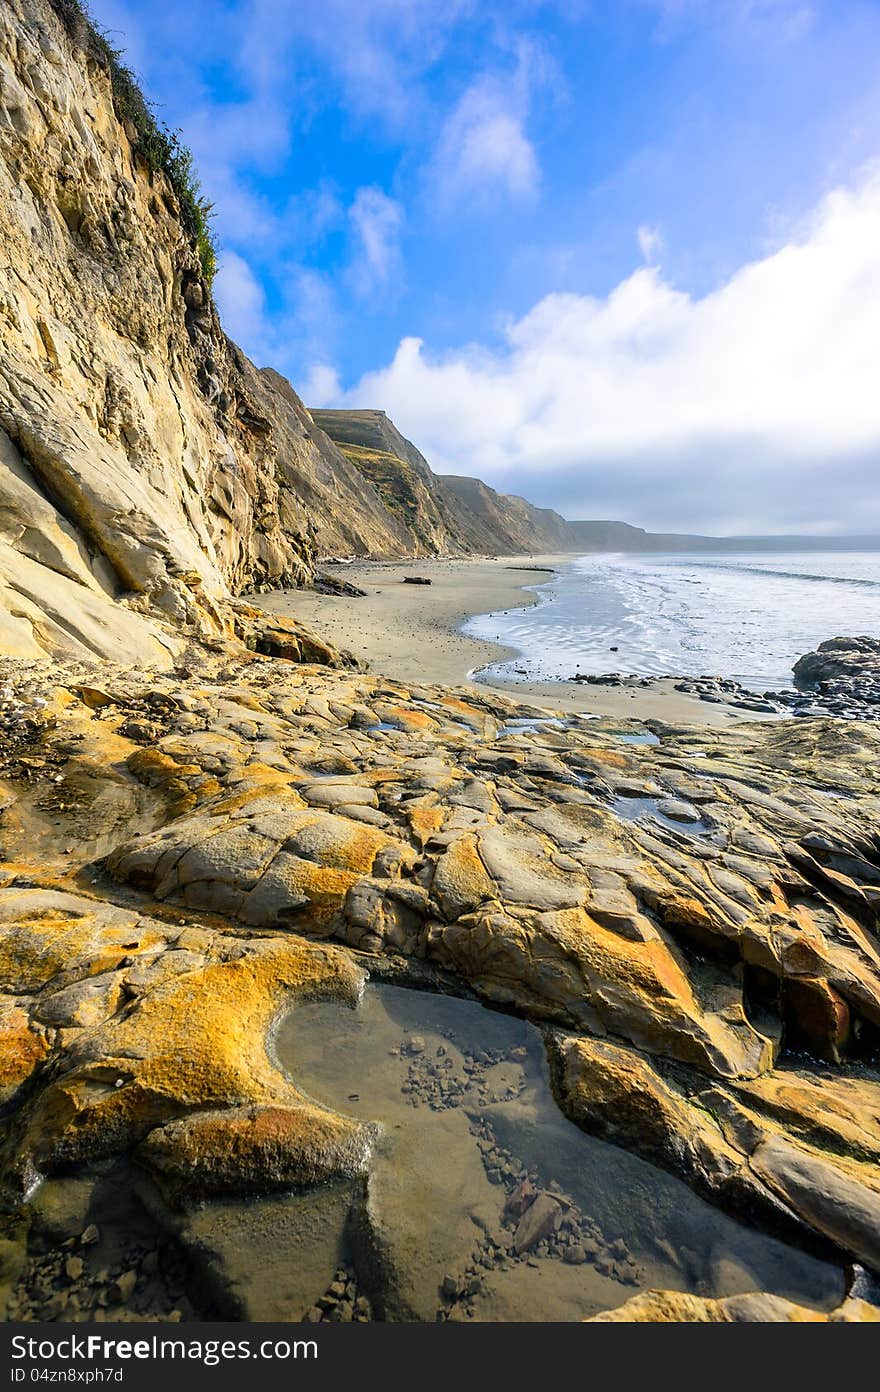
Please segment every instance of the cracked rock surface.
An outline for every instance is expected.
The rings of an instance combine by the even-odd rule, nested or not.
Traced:
[[[2,1087],[9,1118],[3,1159],[8,1188],[24,1194],[37,1176],[92,1158],[134,1155],[170,1195],[267,1193],[366,1171],[374,1131],[302,1096],[265,1050],[276,1014],[294,997],[355,999],[372,964],[392,963],[403,979],[436,971],[491,1005],[513,1010],[546,1029],[559,1104],[580,1126],[672,1171],[718,1204],[814,1250],[880,1269],[880,1089],[875,1065],[880,1009],[876,916],[880,879],[876,735],[871,728],[830,721],[770,723],[722,731],[654,726],[657,743],[629,744],[602,722],[542,723],[541,714],[494,696],[417,686],[242,654],[204,655],[182,677],[93,664],[4,663],[3,884],[0,894]],[[698,825],[663,814],[672,800],[698,809]]]

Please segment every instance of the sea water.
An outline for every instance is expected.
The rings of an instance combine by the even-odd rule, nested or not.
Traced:
[[[498,642],[516,651],[517,657],[491,665],[483,674],[510,680],[547,681],[615,671],[640,676],[712,674],[734,679],[757,690],[792,686],[791,668],[797,658],[833,635],[880,635],[880,552],[770,552],[757,553],[685,553],[662,555],[608,554],[583,556],[563,563],[552,580],[532,587],[538,605],[477,616],[467,621],[462,631],[473,637]]]

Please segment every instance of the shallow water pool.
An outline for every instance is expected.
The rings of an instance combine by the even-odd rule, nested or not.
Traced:
[[[378,1313],[386,1319],[576,1320],[621,1303],[641,1289],[659,1287],[716,1296],[763,1289],[826,1308],[842,1298],[842,1271],[746,1228],[695,1196],[682,1182],[623,1151],[586,1136],[563,1116],[553,1099],[541,1034],[532,1026],[469,1001],[387,985],[370,985],[356,1010],[339,1003],[301,1003],[281,1022],[274,1042],[278,1060],[301,1090],[344,1113],[382,1123],[365,1196],[351,1225],[351,1257]],[[534,1244],[518,1251],[523,1184],[527,1193],[537,1190],[551,1218],[547,1234]]]

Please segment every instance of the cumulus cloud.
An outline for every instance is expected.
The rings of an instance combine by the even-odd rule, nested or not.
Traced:
[[[315,409],[332,406],[341,397],[342,389],[337,370],[330,364],[323,362],[316,362],[310,366],[304,377],[298,380],[297,387],[304,402],[310,407]]]
[[[227,250],[218,269],[215,285],[215,296],[222,313],[225,327],[234,339],[242,341],[259,340],[265,332],[266,316],[265,292],[245,259],[232,250]]]
[[[418,338],[405,338],[387,367],[367,375],[339,402],[384,407],[441,470],[477,474],[577,516],[615,515],[654,525],[766,530],[808,527],[880,532],[880,500],[874,482],[880,443],[880,394],[877,390],[877,335],[880,318],[880,173],[874,171],[857,186],[832,192],[784,246],[744,267],[714,291],[695,299],[666,283],[658,267],[641,266],[603,298],[574,294],[550,294],[508,327],[500,350],[471,345],[445,354],[432,353]]]
[[[269,303],[263,284],[247,260],[231,249],[227,249],[220,264],[215,283],[215,295],[225,328],[233,339],[244,345],[260,366],[269,365],[287,374],[298,384],[309,377],[309,364],[323,361],[335,347],[338,328],[338,312],[333,287],[326,277],[309,268],[291,263],[286,266],[283,277],[283,294],[279,303]]]

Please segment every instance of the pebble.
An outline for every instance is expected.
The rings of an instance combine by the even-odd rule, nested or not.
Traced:
[[[134,1292],[138,1278],[137,1270],[131,1269],[120,1275],[111,1287],[110,1293],[111,1299],[120,1304],[126,1304]]]

